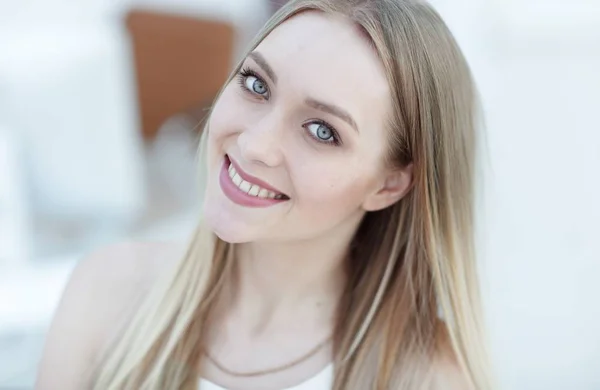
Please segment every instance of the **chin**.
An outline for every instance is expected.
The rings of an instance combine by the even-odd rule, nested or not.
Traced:
[[[252,241],[256,239],[255,235],[258,228],[249,226],[234,216],[230,214],[229,210],[226,210],[213,204],[207,199],[204,204],[203,209],[204,220],[206,227],[212,231],[219,239],[229,243],[244,243]]]
[[[206,226],[218,237],[225,242],[234,243],[243,243],[261,240],[269,230],[267,221],[271,221],[279,215],[282,209],[271,207],[258,207],[254,204],[245,204],[237,199],[233,199],[224,192],[223,185],[223,175],[220,166],[208,175],[202,208],[203,219]]]
[[[240,231],[236,231],[236,230],[229,227],[215,226],[211,224],[208,226],[216,236],[223,241],[228,243],[235,244],[240,244],[249,242],[253,241],[252,238]]]

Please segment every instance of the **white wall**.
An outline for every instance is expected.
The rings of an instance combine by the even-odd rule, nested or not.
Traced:
[[[499,82],[498,96],[491,96],[488,107],[490,155],[493,169],[489,200],[490,211],[488,263],[490,286],[490,304],[496,351],[507,388],[532,389],[600,389],[600,284],[597,279],[600,274],[600,130],[596,116],[600,107],[600,59],[582,51],[560,59],[557,53],[537,53],[533,52],[509,58],[498,58]]]
[[[475,4],[467,0],[447,1],[439,0],[437,4],[465,48],[482,92],[486,114],[489,164],[486,176],[486,201],[483,252],[483,284],[495,362],[501,388],[511,390],[600,390],[600,249],[600,57],[600,4],[592,1],[538,1],[492,0]]]

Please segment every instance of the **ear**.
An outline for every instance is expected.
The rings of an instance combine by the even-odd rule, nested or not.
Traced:
[[[400,169],[396,169],[386,172],[377,190],[366,198],[363,204],[363,209],[366,211],[375,211],[383,209],[397,202],[404,197],[411,188],[413,183],[413,164],[411,163]]]

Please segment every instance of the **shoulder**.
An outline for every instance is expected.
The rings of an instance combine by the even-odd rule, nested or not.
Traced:
[[[85,380],[95,361],[97,353],[134,311],[144,294],[164,271],[173,266],[183,253],[183,245],[167,243],[124,243],[105,248],[94,253],[81,261],[75,268],[65,289],[48,334],[39,371],[36,389],[53,389],[60,388],[66,390],[85,387]]]
[[[183,248],[174,243],[147,243],[129,242],[110,246],[97,251],[84,258],[75,268],[66,287],[60,304],[56,314],[55,320],[60,319],[60,315],[69,314],[73,315],[82,314],[104,318],[120,313],[149,288],[153,285],[163,271],[173,266]],[[80,318],[87,322],[87,318]],[[85,306],[84,303],[93,303]]]
[[[109,293],[108,298],[114,294],[110,291],[117,293],[124,289],[129,290],[133,286],[140,286],[151,284],[162,271],[172,265],[182,253],[183,246],[173,243],[154,243],[126,242],[104,248],[90,255],[81,261],[75,269],[72,275],[67,288],[74,286],[88,288],[96,288]]]
[[[437,390],[475,390],[469,379],[468,374],[462,368],[459,363],[454,349],[452,345],[449,332],[447,326],[444,321],[439,321],[436,331],[436,351],[433,362],[433,384],[432,389]]]

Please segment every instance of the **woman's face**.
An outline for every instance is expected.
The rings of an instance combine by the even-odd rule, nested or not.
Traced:
[[[305,12],[293,17],[276,28],[245,60],[239,74],[227,85],[215,105],[208,126],[208,175],[204,212],[207,222],[219,237],[230,242],[301,240],[330,236],[353,229],[381,191],[387,170],[382,159],[387,149],[386,121],[391,107],[390,91],[382,66],[375,51],[350,21],[316,12]]]

